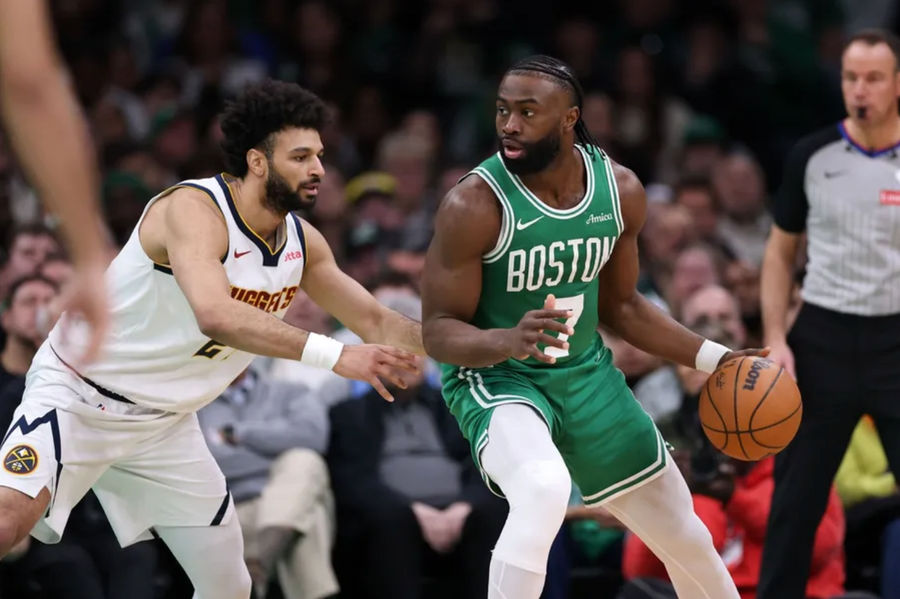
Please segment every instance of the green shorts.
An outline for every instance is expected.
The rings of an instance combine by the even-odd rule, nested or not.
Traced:
[[[652,420],[634,398],[621,372],[613,366],[611,353],[598,338],[594,346],[564,364],[543,368],[529,366],[513,361],[490,367],[474,369],[463,367],[445,369],[443,380],[444,398],[470,445],[473,457],[490,489],[502,497],[500,490],[481,468],[480,454],[488,442],[488,430],[493,407],[518,402],[531,406],[543,419],[587,505],[600,504],[648,482],[663,472],[668,459],[666,445]]]

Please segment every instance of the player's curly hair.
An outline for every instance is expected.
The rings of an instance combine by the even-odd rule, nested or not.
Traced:
[[[320,130],[326,122],[327,110],[323,101],[315,94],[293,83],[267,79],[260,83],[249,86],[236,98],[227,104],[221,116],[220,124],[224,137],[221,143],[226,169],[233,175],[243,177],[248,171],[246,155],[251,148],[261,148],[270,158],[272,149],[272,135],[288,127],[294,127]]]

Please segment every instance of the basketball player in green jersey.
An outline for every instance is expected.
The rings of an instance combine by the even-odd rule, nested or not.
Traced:
[[[88,131],[76,99],[67,81],[53,42],[50,20],[45,0],[0,0],[0,116],[12,147],[42,201],[60,220],[60,226],[75,267],[73,279],[65,293],[65,309],[82,317],[91,325],[91,340],[80,359],[81,363],[91,362],[97,357],[108,326],[109,318],[104,273],[109,260],[106,234],[103,230],[98,205],[97,172]]]
[[[538,55],[513,65],[501,82],[496,103],[496,126],[502,151],[484,161],[450,191],[437,212],[435,235],[427,256],[423,285],[425,348],[442,366],[443,396],[470,443],[474,458],[490,488],[508,498],[510,514],[492,555],[488,599],[538,599],[543,586],[549,548],[563,521],[573,478],[588,505],[602,505],[644,541],[664,563],[679,596],[688,599],[737,599],[738,593],[702,522],[694,515],[690,493],[652,420],[635,400],[596,330],[601,323],[635,346],[668,360],[710,372],[722,361],[739,355],[764,354],[765,350],[732,351],[693,334],[647,301],[635,289],[638,272],[637,238],[646,214],[644,189],[632,172],[610,160],[592,141],[580,118],[582,90],[568,65],[555,59]]]

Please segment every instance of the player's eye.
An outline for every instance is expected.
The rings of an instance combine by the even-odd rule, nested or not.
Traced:
[[[498,106],[497,109],[497,114],[504,116],[508,114],[508,110],[504,107],[502,106]]]
[[[527,119],[535,115],[534,111],[530,109],[525,109],[522,111],[523,117],[524,115]]]

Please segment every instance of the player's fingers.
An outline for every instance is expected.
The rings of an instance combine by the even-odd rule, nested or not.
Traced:
[[[549,364],[553,364],[556,362],[556,358],[548,355],[541,351],[535,346],[532,346],[529,350],[529,355],[533,357],[539,361]]]
[[[379,364],[387,365],[413,372],[419,371],[419,366],[412,356],[409,358],[396,356],[386,352],[379,352],[379,353],[376,359]]]
[[[411,361],[415,360],[416,355],[408,351],[393,346],[385,345],[378,345],[377,347],[385,353],[398,358],[407,360]]]
[[[557,347],[563,349],[568,349],[569,343],[558,338],[553,336],[542,333],[538,338],[538,342],[550,346]]]
[[[547,319],[541,319],[536,322],[536,329],[545,330],[557,331],[557,332],[570,335],[574,333],[573,328],[557,320]]]
[[[386,401],[390,402],[394,402],[394,397],[387,389],[377,376],[372,376],[367,380],[372,386]]]
[[[556,303],[556,297],[552,294],[548,294],[543,305],[543,309],[548,310],[554,310]]]
[[[529,316],[534,319],[552,319],[569,318],[572,314],[571,310],[546,309],[530,311]]]
[[[396,369],[382,365],[378,365],[375,369],[375,376],[386,380],[396,386],[404,389],[408,388],[406,382],[396,374]]]

